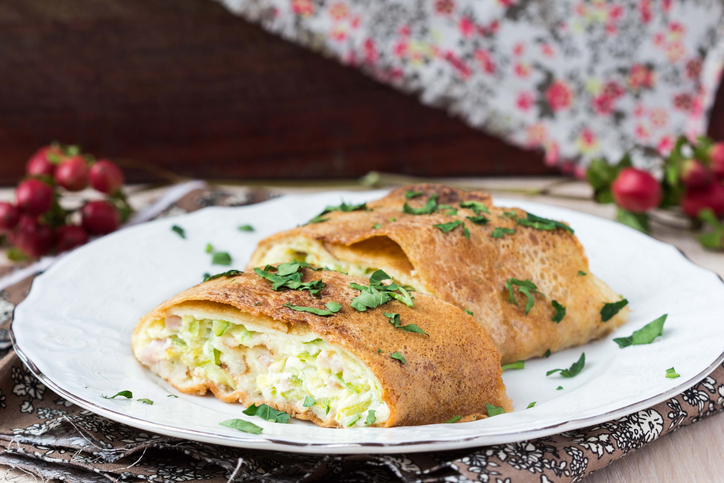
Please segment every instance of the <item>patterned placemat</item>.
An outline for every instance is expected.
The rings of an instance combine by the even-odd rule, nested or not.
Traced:
[[[431,482],[476,481],[496,483],[539,482],[568,482],[575,481],[672,431],[724,410],[724,367],[720,366],[711,374],[686,391],[658,405],[596,426],[529,441],[446,452],[393,455],[309,455],[237,449],[176,439],[143,431],[106,419],[70,403],[47,388],[29,372],[10,347],[0,351],[0,463],[26,471],[41,478],[77,482],[146,480],[150,481],[179,482],[197,480],[226,481],[335,482]],[[176,215],[215,205],[238,206],[267,199],[268,193],[235,193],[211,189],[196,189],[159,212],[158,217]],[[9,327],[14,306],[26,297],[32,281],[30,277],[0,291],[0,346],[9,342]]]

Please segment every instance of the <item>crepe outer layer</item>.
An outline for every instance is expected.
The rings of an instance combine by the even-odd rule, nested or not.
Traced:
[[[356,275],[365,275],[378,268],[383,269],[397,280],[472,312],[501,352],[504,364],[583,344],[606,335],[627,321],[628,307],[606,322],[602,321],[600,311],[604,304],[619,301],[621,297],[590,272],[584,250],[575,235],[563,229],[548,231],[519,225],[512,215],[525,219],[526,212],[515,208],[508,209],[494,206],[490,195],[482,192],[467,192],[440,185],[421,184],[397,189],[385,197],[367,204],[368,209],[348,212],[334,211],[323,215],[328,221],[312,223],[273,235],[261,241],[251,259],[249,267],[298,259],[325,266],[333,266]],[[534,307],[525,315],[526,296],[514,288],[516,305],[510,302],[506,281],[512,278],[533,281],[542,295],[534,294]],[[405,202],[415,208],[422,207],[433,193],[438,195],[437,202],[457,209],[457,213],[442,209],[427,215],[413,215],[402,212]],[[472,209],[459,207],[463,201],[476,201],[485,205],[490,213],[479,212],[490,221],[482,225],[474,223],[466,217],[477,216]],[[432,225],[462,220],[471,234],[467,239],[461,225],[446,234]],[[560,323],[552,322],[554,315],[553,300],[566,307],[566,315]],[[515,233],[493,239],[492,234],[497,227],[513,229]],[[422,192],[420,196],[406,200],[407,191]]]
[[[342,426],[334,417],[334,410],[329,417],[302,406],[304,397],[292,401],[266,397],[253,391],[245,391],[215,382],[184,365],[163,360],[171,342],[149,336],[155,328],[172,317],[193,314],[200,319],[206,318],[270,329],[280,337],[293,336],[308,341],[319,337],[327,344],[349,354],[370,371],[379,387],[383,404],[388,410],[388,417],[375,421],[374,426],[418,425],[444,422],[455,416],[462,416],[464,421],[486,416],[486,403],[512,410],[501,376],[500,354],[480,326],[460,309],[428,295],[416,294],[413,309],[395,300],[361,313],[349,305],[361,291],[349,287],[352,282],[366,285],[366,280],[335,272],[304,269],[303,281],[322,279],[327,286],[315,297],[306,291],[285,289],[273,290],[270,282],[252,273],[208,281],[182,292],[159,306],[140,320],[131,338],[135,357],[182,392],[202,395],[209,389],[222,401],[249,404],[266,404],[300,419],[307,419],[323,426]],[[328,317],[292,310],[286,304],[323,309],[331,301],[343,304],[340,312]],[[415,324],[430,335],[407,332],[393,326],[382,312],[399,313],[402,325]],[[404,364],[390,356],[397,351],[407,360]]]

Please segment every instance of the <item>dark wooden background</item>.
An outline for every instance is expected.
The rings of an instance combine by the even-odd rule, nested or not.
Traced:
[[[553,174],[543,163],[541,154],[520,150],[475,130],[443,112],[420,105],[417,100],[378,83],[357,72],[277,38],[231,14],[211,0],[0,0],[0,185],[12,185],[22,176],[25,160],[38,147],[52,140],[79,144],[96,155],[147,166],[158,166],[182,175],[209,179],[314,178],[358,177],[372,170],[428,176],[455,175],[532,175]],[[724,95],[720,90],[710,132],[715,138],[724,139]],[[145,170],[127,169],[130,181],[153,181],[157,175]]]

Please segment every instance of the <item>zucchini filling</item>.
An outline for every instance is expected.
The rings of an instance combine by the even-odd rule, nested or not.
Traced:
[[[142,362],[155,367],[159,374],[181,389],[210,380],[224,393],[241,392],[247,402],[265,403],[296,414],[304,414],[310,411],[324,423],[348,427],[362,427],[368,422],[368,416],[377,423],[384,423],[389,415],[389,407],[382,400],[380,385],[373,373],[351,354],[342,348],[335,347],[313,333],[303,336],[287,334],[270,328],[221,320],[199,319],[189,315],[170,315],[152,323],[144,334],[137,356]]]

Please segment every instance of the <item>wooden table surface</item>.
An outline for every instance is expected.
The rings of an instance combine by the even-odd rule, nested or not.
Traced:
[[[724,445],[724,416],[715,415],[693,425],[681,429],[641,448],[585,479],[585,483],[646,483],[656,481],[676,481],[703,482],[724,481],[724,460],[721,456],[721,449]],[[582,182],[571,182],[560,184],[560,179],[542,178],[492,179],[469,178],[446,180],[451,184],[455,183],[464,188],[480,187],[491,191],[494,195],[509,198],[526,199],[581,211],[607,218],[614,218],[614,208],[610,205],[598,205],[586,199],[590,196],[590,188]],[[655,225],[653,235],[659,239],[677,246],[695,263],[712,270],[724,277],[724,253],[709,252],[702,249],[696,240],[685,232]],[[0,466],[0,481],[29,482],[38,480],[30,476]],[[285,192],[310,192],[319,191],[320,187],[292,188],[273,188]],[[523,190],[540,190],[550,187],[546,195],[528,196],[518,191]],[[141,197],[150,198],[158,195],[159,191],[133,196],[132,201]],[[0,200],[12,198],[12,193],[8,190],[0,190]],[[340,188],[345,189],[351,184]]]

